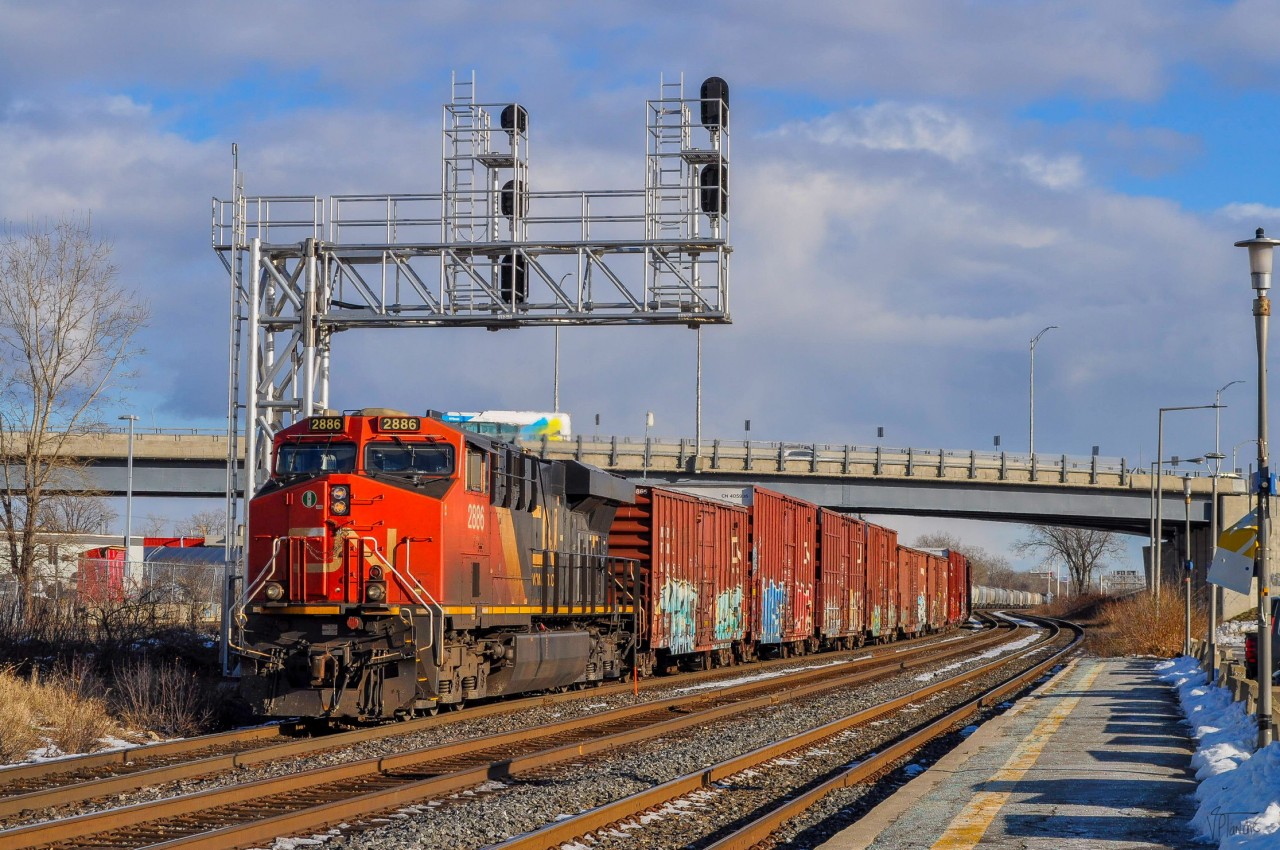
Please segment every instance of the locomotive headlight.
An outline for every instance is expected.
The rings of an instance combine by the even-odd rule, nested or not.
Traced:
[[[345,516],[349,514],[350,507],[348,502],[335,500],[331,504],[330,511],[332,515],[339,516]]]
[[[282,599],[284,595],[284,588],[279,582],[268,582],[265,586],[265,594],[268,600],[273,601],[278,601]]]
[[[348,485],[337,485],[331,488],[331,497],[335,500],[347,500],[350,494]]]
[[[366,587],[366,599],[370,602],[381,602],[386,599],[387,591],[386,582],[369,582]]]
[[[350,514],[350,491],[348,485],[335,485],[330,490],[330,513],[337,516],[345,516]]]

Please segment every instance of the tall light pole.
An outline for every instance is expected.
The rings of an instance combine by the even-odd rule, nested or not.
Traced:
[[[129,550],[132,532],[133,468],[134,425],[139,417],[132,414],[128,414],[117,417],[122,421],[128,421],[127,476],[126,489],[126,502],[124,536],[124,562],[126,574],[129,569]]]
[[[1155,520],[1152,526],[1151,542],[1152,554],[1154,594],[1158,611],[1161,595],[1162,567],[1163,513],[1162,464],[1159,460],[1163,455],[1163,417],[1165,412],[1174,411],[1208,409],[1219,409],[1219,404],[1209,405],[1159,407],[1158,426],[1158,439],[1155,490]]]
[[[1258,749],[1268,746],[1272,739],[1272,656],[1268,545],[1271,486],[1267,440],[1267,338],[1270,309],[1269,293],[1273,264],[1273,249],[1280,241],[1265,236],[1263,228],[1258,228],[1253,239],[1235,243],[1236,247],[1246,247],[1249,253],[1252,288],[1256,291],[1253,308],[1258,356],[1258,434],[1257,553],[1255,565],[1258,599]]]
[[[1189,656],[1191,651],[1191,579],[1193,564],[1191,553],[1191,481],[1190,476],[1183,476],[1184,509],[1184,582],[1185,622],[1183,656]]]
[[[1240,442],[1233,446],[1232,467],[1233,472],[1237,472],[1238,470],[1237,452],[1239,447],[1250,444],[1257,445],[1257,438],[1255,437]]]
[[[1047,326],[1038,333],[1030,342],[1030,381],[1029,404],[1029,453],[1034,461],[1034,357],[1036,344],[1047,331],[1059,326]]]
[[[1220,449],[1220,400],[1222,392],[1243,380],[1234,380],[1224,385],[1215,392],[1215,439],[1213,454],[1205,455],[1214,461],[1211,483],[1211,518],[1209,550],[1211,555],[1217,542],[1219,530],[1218,480],[1221,474],[1221,460],[1225,458]],[[1216,638],[1218,603],[1218,587],[1206,583],[1209,607],[1209,618],[1207,632],[1207,654],[1209,662],[1209,683],[1216,683]]]

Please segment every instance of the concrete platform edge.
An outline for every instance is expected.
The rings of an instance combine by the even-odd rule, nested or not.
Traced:
[[[1069,661],[1056,673],[1006,711],[984,723],[967,739],[919,776],[900,788],[856,823],[837,834],[819,846],[816,850],[864,850],[899,817],[950,775],[960,772],[972,756],[995,739],[1001,731],[1031,700],[1069,674],[1082,658],[1078,655]]]

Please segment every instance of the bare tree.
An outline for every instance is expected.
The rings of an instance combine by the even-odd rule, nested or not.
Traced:
[[[23,611],[30,609],[37,534],[47,500],[74,487],[78,467],[69,456],[69,439],[101,427],[96,411],[107,402],[127,360],[138,352],[133,343],[134,336],[147,319],[147,309],[130,293],[116,285],[110,244],[94,238],[88,221],[68,217],[54,224],[30,224],[20,230],[6,223],[0,233],[0,468],[0,529],[17,582]]]
[[[1034,555],[1040,557],[1045,565],[1062,564],[1067,568],[1073,594],[1078,595],[1084,592],[1091,586],[1095,571],[1105,556],[1117,557],[1124,553],[1123,543],[1115,533],[1096,530],[1040,525],[1027,526],[1027,536],[1015,544],[1015,551],[1023,555]]]
[[[214,510],[209,510],[196,513],[184,520],[177,522],[177,536],[203,537],[207,538],[224,536],[226,527],[226,517],[225,512]]]
[[[935,532],[919,536],[913,545],[918,548],[935,549],[947,549],[961,553],[969,559],[973,584],[1015,589],[1020,575],[1014,571],[1008,559],[1001,555],[989,552],[982,547],[965,543],[953,534],[945,532]]]
[[[103,496],[92,492],[64,493],[47,494],[39,507],[38,526],[41,532],[71,534],[106,534],[117,517],[117,512],[112,509]]]
[[[168,532],[169,522],[166,518],[148,514],[140,517],[135,517],[134,521],[140,529],[140,533],[145,537],[166,537],[170,536]]]

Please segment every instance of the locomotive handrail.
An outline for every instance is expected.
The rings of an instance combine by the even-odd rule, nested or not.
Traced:
[[[248,619],[244,616],[244,610],[251,598],[266,582],[274,573],[276,562],[281,544],[289,538],[276,538],[273,542],[273,550],[272,555],[266,567],[255,582],[246,588],[231,609],[230,616],[242,631]],[[260,652],[242,645],[234,640],[234,630],[229,630],[228,641],[229,649],[242,656],[256,656],[264,658],[271,658],[269,654]]]
[[[265,569],[261,572],[256,580],[244,590],[232,608],[232,615],[243,628],[245,618],[243,612],[249,601],[253,596],[273,575],[281,544],[290,538],[275,538],[272,542],[273,551]]]
[[[433,656],[437,658],[437,663],[443,660],[435,640],[435,619],[437,610],[443,625],[443,609],[430,593],[411,572],[407,563],[404,576],[381,552],[376,539],[371,536],[357,538],[362,545],[367,541],[372,553],[399,582],[426,609],[428,616],[427,630],[429,639],[424,649],[434,649]],[[406,546],[405,557],[408,562],[409,550]],[[406,580],[405,575],[413,582]],[[425,593],[426,600],[422,599]]]

